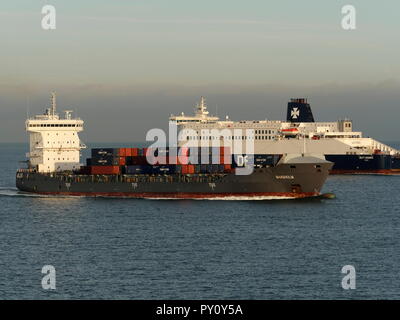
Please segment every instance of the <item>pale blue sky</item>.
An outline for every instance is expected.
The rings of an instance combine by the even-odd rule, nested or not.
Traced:
[[[50,90],[57,90],[66,102],[75,99],[74,104],[81,105],[79,97],[93,105],[106,109],[105,100],[114,102],[114,108],[127,109],[127,113],[146,108],[150,97],[163,104],[159,124],[170,112],[179,112],[176,107],[181,102],[188,112],[200,94],[220,96],[219,101],[212,101],[233,116],[240,117],[241,106],[232,97],[222,98],[226,93],[251,97],[253,91],[264,92],[260,95],[254,94],[254,100],[244,102],[254,106],[252,118],[262,115],[268,116],[285,107],[286,100],[295,94],[308,95],[311,101],[332,105],[352,88],[378,88],[390,82],[390,88],[397,93],[400,70],[399,58],[400,2],[392,0],[380,2],[370,0],[336,1],[306,0],[302,1],[234,0],[162,0],[114,1],[98,0],[70,1],[62,0],[3,0],[0,5],[0,112],[12,118],[11,106],[20,105],[21,111],[25,110],[27,96],[32,100],[32,108],[40,110]],[[357,9],[357,31],[344,31],[341,27],[341,6],[352,3]],[[51,4],[57,8],[57,29],[53,31],[41,30],[41,6]],[[365,105],[355,93],[348,100],[349,115],[359,114],[351,105]],[[328,94],[324,100],[318,101],[319,85]],[[327,115],[327,106],[319,105],[321,116]],[[389,100],[387,108],[393,108],[397,100]],[[268,109],[259,110],[272,103],[280,103]],[[144,130],[144,125],[139,125],[135,135]],[[150,126],[154,118],[144,122]],[[177,102],[183,96],[187,97],[185,101]],[[24,132],[16,134],[22,140]],[[344,113],[336,115],[333,111],[334,120]],[[264,94],[267,87],[270,99]],[[381,136],[389,138],[388,131]],[[134,103],[135,99],[141,101],[140,105]]]
[[[299,83],[316,84],[321,82],[357,82],[370,79],[374,81],[396,77],[399,70],[398,58],[399,46],[398,35],[400,6],[397,1],[385,1],[383,5],[374,1],[352,1],[358,12],[358,29],[354,31],[343,31],[340,26],[341,16],[340,7],[349,1],[268,1],[262,0],[240,1],[231,0],[205,1],[176,0],[116,1],[91,0],[79,1],[28,1],[14,0],[1,4],[0,21],[2,43],[6,45],[1,52],[1,82],[11,80],[28,84],[30,80],[45,84],[55,81],[60,82],[90,84],[97,83],[118,84],[181,84],[227,83],[242,84],[276,83],[289,84]],[[57,31],[44,31],[40,28],[41,6],[46,3],[52,3],[57,8]]]

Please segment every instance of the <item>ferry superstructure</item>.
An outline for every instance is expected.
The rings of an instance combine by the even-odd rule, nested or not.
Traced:
[[[361,131],[353,131],[353,122],[349,119],[344,119],[332,122],[316,122],[307,99],[302,98],[289,100],[286,121],[276,120],[251,120],[233,121],[227,118],[222,120],[215,116],[209,116],[204,96],[196,107],[197,112],[189,121],[182,115],[178,117],[173,115],[168,119],[177,125],[181,133],[180,140],[180,145],[193,146],[200,144],[213,144],[216,140],[222,145],[242,144],[242,149],[245,149],[245,145],[250,139],[254,145],[254,154],[283,154],[295,152],[317,154],[324,154],[326,159],[335,163],[331,173],[382,173],[386,174],[395,173],[400,170],[400,151],[390,146],[371,138],[364,138]]]

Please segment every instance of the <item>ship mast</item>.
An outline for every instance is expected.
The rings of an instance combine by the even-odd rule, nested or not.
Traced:
[[[206,103],[205,98],[206,97],[202,96],[201,97],[200,103],[197,106],[197,110],[196,115],[198,116],[205,117],[210,113],[207,111],[207,107]]]
[[[54,92],[51,92],[51,115],[54,117],[56,113],[56,92],[52,91]]]

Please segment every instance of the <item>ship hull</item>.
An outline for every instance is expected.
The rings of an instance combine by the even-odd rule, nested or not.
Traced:
[[[313,164],[280,164],[275,167],[263,168],[256,168],[252,174],[248,175],[223,174],[203,175],[198,174],[186,175],[177,174],[152,176],[140,175],[112,175],[108,176],[92,175],[81,175],[61,173],[46,174],[34,172],[27,172],[21,171],[17,172],[16,183],[18,190],[42,194],[78,196],[124,197],[137,198],[164,199],[249,199],[300,198],[311,197],[320,195],[321,189],[327,177],[332,164],[327,162],[321,164],[317,167]]]
[[[374,174],[389,175],[400,174],[400,162],[398,158],[387,154],[343,155],[336,155],[326,155],[326,159],[334,163],[334,165],[330,173],[333,174]]]

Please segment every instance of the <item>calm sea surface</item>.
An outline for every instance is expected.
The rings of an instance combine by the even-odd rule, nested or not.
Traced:
[[[15,170],[27,151],[25,144],[0,144],[0,298],[5,299],[279,299],[359,299],[400,298],[400,176],[331,176],[324,187],[324,192],[334,192],[338,197],[334,200],[236,201],[204,201],[111,199],[91,198],[65,198],[19,195],[15,188]],[[56,291],[44,291],[41,286],[43,265],[53,265],[56,270]],[[341,268],[345,265],[352,265],[357,269],[356,290],[343,290]]]

